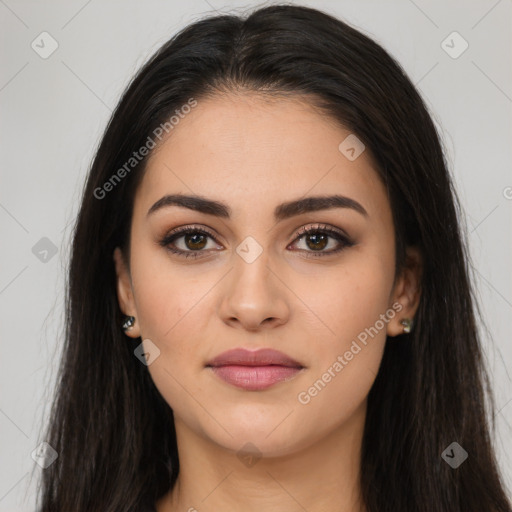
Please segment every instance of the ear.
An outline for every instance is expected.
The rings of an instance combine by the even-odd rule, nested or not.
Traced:
[[[398,303],[403,307],[387,325],[387,335],[393,337],[404,333],[404,326],[399,322],[405,318],[414,319],[416,313],[420,302],[421,294],[421,280],[423,265],[421,252],[418,247],[412,246],[406,247],[406,261],[405,266],[394,287],[391,297],[391,301],[390,305]]]
[[[124,256],[120,248],[116,247],[113,254],[113,258],[115,265],[117,280],[117,295],[120,308],[122,312],[126,315],[135,317],[135,323],[132,329],[125,331],[126,335],[133,338],[137,338],[141,336],[140,329],[140,325],[135,304],[130,274],[125,261]]]

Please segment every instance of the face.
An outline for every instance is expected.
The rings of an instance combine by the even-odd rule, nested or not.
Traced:
[[[136,317],[136,325],[127,335],[144,339],[144,350],[152,355],[148,369],[158,389],[173,410],[176,424],[227,449],[238,450],[249,442],[268,455],[284,455],[304,448],[345,427],[366,407],[366,398],[377,373],[387,337],[403,333],[402,318],[413,317],[418,303],[416,274],[408,269],[394,281],[395,237],[390,204],[368,148],[359,155],[349,150],[351,139],[339,146],[351,133],[298,99],[267,100],[253,94],[212,98],[201,101],[175,127],[150,160],[135,198],[131,232],[131,260],[129,270],[118,248],[114,254],[118,279],[118,296],[122,312]],[[298,364],[296,369],[281,366],[250,368],[233,365],[214,369],[207,364],[223,352],[237,348],[253,351],[265,347],[282,352]],[[197,203],[153,205],[166,195],[196,196],[223,204],[197,210]],[[307,198],[335,196],[349,198],[310,212],[312,200],[295,209],[289,204]],[[420,258],[416,252],[409,251],[410,258]]]

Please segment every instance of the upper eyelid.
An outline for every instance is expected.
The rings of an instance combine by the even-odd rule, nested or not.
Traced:
[[[291,242],[295,242],[310,232],[321,232],[323,231],[328,232],[329,237],[334,238],[336,234],[342,239],[337,242],[351,245],[353,243],[353,239],[342,229],[322,223],[313,224],[309,224],[293,230],[293,233],[295,237]],[[173,238],[172,243],[189,232],[201,232],[212,238],[215,243],[219,244],[217,237],[210,228],[198,225],[185,225],[169,232],[163,237],[163,241]],[[205,251],[197,251],[200,252],[207,252]]]
[[[201,232],[206,234],[217,242],[218,242],[217,237],[210,228],[199,226],[190,225],[186,225],[170,231],[164,235],[164,238],[176,237],[177,238],[183,236],[189,232]]]
[[[342,229],[323,223],[312,224],[309,224],[293,230],[292,234],[296,236],[302,236],[309,231],[332,231],[348,239],[351,237]],[[198,225],[186,225],[170,231],[163,237],[166,238],[185,234],[190,231],[204,232],[218,242],[217,237],[211,228]]]

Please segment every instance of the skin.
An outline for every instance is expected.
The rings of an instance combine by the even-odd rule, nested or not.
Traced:
[[[185,511],[290,512],[361,511],[359,479],[360,453],[368,394],[378,371],[386,339],[403,333],[402,318],[413,318],[419,304],[420,252],[408,247],[408,265],[394,283],[395,237],[390,204],[368,148],[352,162],[337,147],[351,132],[321,114],[301,98],[270,100],[251,92],[204,99],[184,117],[152,156],[135,198],[131,232],[131,264],[129,269],[118,247],[114,253],[119,303],[123,313],[136,317],[134,328],[126,335],[151,341],[161,354],[147,367],[156,386],[174,412],[181,471],[176,486],[156,504],[158,512]],[[222,381],[204,365],[218,354],[234,347],[278,349],[306,366],[293,378],[262,391],[246,391]],[[276,223],[273,208],[285,201],[335,193],[347,196],[364,205],[368,218],[347,207],[301,214]],[[368,342],[307,404],[299,403],[298,394],[308,390],[351,345],[358,335],[393,307],[402,307]],[[173,255],[158,243],[170,230],[188,224],[209,229],[217,237],[204,239],[199,259]],[[148,209],[165,194],[194,194],[226,203],[233,212],[229,220],[177,206],[163,208],[148,216]],[[318,249],[315,240],[298,240],[297,233],[304,226],[318,227],[319,222],[345,231],[354,243],[336,254],[326,254],[341,245],[334,237]],[[261,246],[262,254],[249,264],[235,250],[248,235]],[[245,464],[236,455],[249,442],[257,448],[259,458]],[[173,245],[191,253],[198,241],[186,242],[183,234]],[[327,255],[307,258],[316,251]]]

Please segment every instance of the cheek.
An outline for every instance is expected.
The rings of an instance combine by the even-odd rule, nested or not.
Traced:
[[[199,304],[209,287],[207,274],[200,275],[193,265],[181,265],[172,260],[162,247],[153,247],[150,241],[140,236],[141,243],[132,249],[132,277],[136,300],[136,304],[143,336],[147,338],[153,338],[162,344],[168,344],[168,340],[174,338],[176,333],[182,328],[181,324],[189,317],[194,315],[194,308]]]
[[[306,295],[306,288],[298,292],[308,297],[307,305],[319,318],[315,323],[316,330],[310,329],[312,343],[315,349],[311,351],[311,369],[297,396],[297,403],[307,411],[304,428],[308,429],[307,422],[312,421],[311,428],[315,422],[314,418],[322,417],[326,424],[335,424],[346,419],[364,402],[378,371],[386,341],[387,324],[395,315],[395,311],[389,307],[389,297],[393,278],[392,269],[388,262],[375,258],[371,260],[362,257],[339,273],[332,272],[323,279],[317,280],[318,285]]]
[[[325,364],[326,357],[348,349],[352,341],[367,329],[372,327],[387,310],[393,277],[392,270],[386,262],[357,253],[349,262],[337,269],[322,270],[313,277],[297,280],[294,284],[294,291],[301,300],[296,312],[297,323],[308,321],[310,333],[314,333],[313,339],[319,349],[313,355]],[[377,327],[381,331],[377,337],[385,339],[386,330],[380,322]]]
[[[143,337],[151,339],[158,345],[163,354],[176,356],[192,354],[198,345],[204,344],[205,331],[199,323],[207,317],[204,307],[207,302],[207,292],[213,286],[205,279],[199,280],[167,275],[159,273],[142,280],[137,290],[137,310],[141,318],[140,323]]]
[[[186,387],[190,377],[203,369],[206,347],[211,341],[211,326],[208,325],[212,316],[211,294],[218,279],[213,273],[200,273],[191,266],[171,265],[160,253],[148,251],[134,254],[132,276],[136,298],[136,304],[140,322],[142,339],[149,339],[158,347],[160,354],[148,368],[157,386],[165,396],[172,408],[175,398],[183,395],[183,389],[180,384]]]
[[[192,287],[190,281],[182,278],[170,278],[159,275],[155,281],[146,280],[138,289],[138,311],[141,317],[142,339],[149,339],[159,348],[160,354],[148,367],[153,382],[170,407],[184,417],[189,417],[191,423],[197,420],[189,411],[195,411],[197,405],[191,397],[203,396],[204,391],[200,387],[196,377],[203,369],[205,346],[209,341],[206,325],[198,323],[207,318],[207,313],[204,309],[206,302],[201,300],[211,286],[196,284]]]

